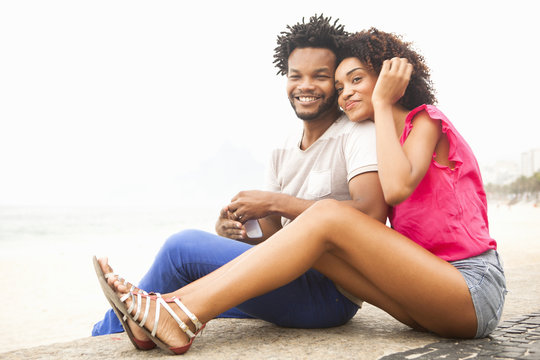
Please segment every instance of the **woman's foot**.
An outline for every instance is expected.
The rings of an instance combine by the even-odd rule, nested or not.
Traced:
[[[133,317],[139,313],[136,319],[138,323],[144,322],[144,327],[148,332],[152,333],[155,326],[156,302],[160,302],[156,294],[138,296],[139,290],[136,288],[132,290],[132,285],[128,283],[127,285],[117,276],[109,276],[108,283],[114,290],[119,299],[126,297],[124,303],[126,307],[126,311],[135,303],[130,313]],[[170,348],[181,348],[189,344],[191,339],[180,327],[176,320],[171,316],[164,305],[158,304],[160,307],[158,323],[154,336]],[[185,312],[174,302],[170,300],[164,295],[163,300],[167,299],[166,302],[168,306],[178,317],[183,322],[190,328],[186,329],[195,335],[198,330]],[[136,323],[128,318],[128,325],[137,339],[150,339],[145,331]],[[101,268],[105,274],[113,272],[106,259],[98,259]],[[147,312],[147,301],[151,301]],[[146,319],[144,319],[146,311],[147,313]]]
[[[108,263],[108,258],[99,258],[98,261],[102,270],[105,275],[108,283],[114,290],[117,286],[121,286],[123,290],[123,293],[127,293],[131,289],[133,285],[120,278],[118,275],[114,274],[112,267]],[[125,319],[136,340],[144,342],[151,340],[146,334],[143,329],[130,319]],[[140,290],[137,288],[135,286],[133,292],[137,292]]]

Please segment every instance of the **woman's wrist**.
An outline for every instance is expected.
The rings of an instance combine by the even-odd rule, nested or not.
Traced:
[[[386,99],[381,99],[372,99],[372,105],[374,109],[375,112],[382,110],[389,109],[391,109],[393,105],[392,102]]]

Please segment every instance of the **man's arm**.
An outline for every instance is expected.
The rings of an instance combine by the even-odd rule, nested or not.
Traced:
[[[282,228],[281,220],[281,216],[277,215],[271,215],[266,217],[259,219],[258,220],[262,230],[263,236],[260,238],[255,239],[251,239],[247,237],[243,241],[253,244],[263,242],[277,232]]]
[[[307,200],[294,197],[286,194],[266,191],[250,190],[252,191],[243,191],[236,195],[228,206],[231,218],[236,220],[236,226],[241,230],[236,239],[252,243],[256,240],[260,243],[281,229],[281,216],[293,220],[313,204],[317,200]],[[388,206],[384,201],[383,195],[377,172],[367,172],[354,176],[349,182],[349,190],[352,200],[347,200],[343,202],[384,223],[386,222]],[[250,219],[258,219],[263,231],[263,237],[258,239],[248,239],[241,224]]]
[[[317,200],[308,200],[297,198],[286,194],[264,191],[252,190],[250,191],[243,191],[236,195],[228,206],[229,211],[234,214],[232,217],[239,221],[244,222],[250,219],[258,219],[269,216],[275,216],[284,217],[293,220],[313,204]],[[386,221],[388,207],[385,203],[377,172],[367,172],[355,176],[349,182],[349,190],[352,200],[348,200],[344,202],[357,209],[377,219],[382,222]]]
[[[314,200],[306,200],[298,198],[285,194],[276,192],[253,190],[239,192],[232,200],[228,207],[230,212],[233,213],[235,218],[244,222],[250,219],[257,219],[269,216],[275,216],[284,217],[292,220],[298,216],[315,202]]]
[[[366,172],[353,177],[349,182],[349,190],[352,200],[344,201],[347,203],[366,214],[384,223],[386,222],[389,206],[385,203],[381,185],[378,176],[378,172]]]

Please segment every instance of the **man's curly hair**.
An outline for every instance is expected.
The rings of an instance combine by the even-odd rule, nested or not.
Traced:
[[[340,19],[336,19],[332,25],[331,21],[331,17],[325,17],[321,14],[310,17],[309,22],[305,23],[303,17],[301,23],[291,26],[287,26],[287,31],[281,32],[277,39],[278,46],[275,48],[274,61],[275,66],[279,69],[276,74],[287,75],[288,71],[288,60],[290,55],[294,49],[310,47],[319,48],[325,48],[330,50],[337,56],[342,43],[349,34],[344,30],[344,26],[337,24]]]
[[[408,86],[404,95],[398,103],[407,109],[412,109],[423,104],[435,104],[437,100],[435,96],[432,82],[430,78],[430,70],[424,61],[423,56],[414,51],[411,43],[403,41],[401,36],[381,31],[375,28],[371,28],[349,36],[340,49],[338,56],[338,62],[349,57],[356,57],[371,71],[378,76],[382,67],[384,60],[390,59],[396,57],[406,58],[413,66],[413,72]]]

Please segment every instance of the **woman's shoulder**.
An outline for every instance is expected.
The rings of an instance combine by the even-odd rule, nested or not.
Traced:
[[[409,129],[412,128],[412,123],[414,118],[423,115],[431,119],[439,122],[442,126],[443,132],[447,132],[449,130],[455,131],[454,126],[443,112],[439,108],[434,105],[423,104],[411,110],[407,116],[405,123],[405,127]]]
[[[411,120],[420,113],[425,112],[430,118],[440,120],[444,119],[447,120],[447,119],[443,112],[438,108],[434,105],[423,104],[411,110],[408,115],[407,118]]]

